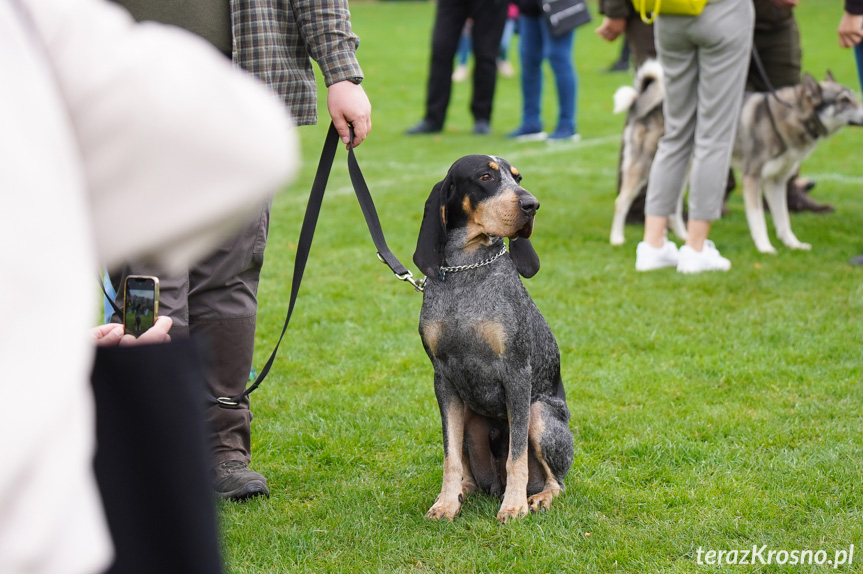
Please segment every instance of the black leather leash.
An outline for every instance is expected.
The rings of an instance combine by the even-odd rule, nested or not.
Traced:
[[[265,378],[273,364],[279,347],[285,334],[293,312],[310,250],[315,229],[328,179],[340,141],[336,127],[331,123],[327,134],[308,202],[302,226],[295,259],[289,305],[283,328],[275,348],[254,382],[242,393],[233,397],[214,397],[208,394],[207,401],[228,408],[237,408],[241,400],[255,390]],[[348,168],[350,177],[372,239],[378,251],[378,258],[390,268],[399,280],[409,282],[418,291],[422,290],[422,281],[414,281],[411,272],[404,267],[387,245],[373,201],[356,159],[353,147],[354,132],[351,126],[351,144],[348,151]]]

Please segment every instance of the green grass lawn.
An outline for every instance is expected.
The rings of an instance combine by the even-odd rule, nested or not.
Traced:
[[[337,157],[294,319],[269,379],[253,396],[253,468],[268,476],[272,498],[219,506],[226,559],[231,573],[294,572],[452,572],[577,572],[686,573],[718,570],[697,564],[697,551],[748,549],[834,551],[856,547],[853,565],[838,570],[863,572],[863,438],[861,345],[863,341],[863,269],[848,266],[848,258],[863,252],[863,173],[859,161],[863,132],[850,128],[819,146],[802,171],[818,181],[813,197],[836,206],[834,215],[793,215],[796,236],[814,245],[812,252],[790,252],[774,239],[779,255],[759,255],[750,239],[739,191],[730,198],[730,214],[715,225],[711,236],[733,263],[731,272],[682,276],[670,269],[641,275],[634,270],[634,252],[642,227],[629,225],[624,248],[608,245],[622,117],[611,114],[613,90],[631,81],[631,75],[603,73],[620,48],[600,41],[589,26],[578,30],[575,54],[579,77],[579,145],[516,144],[503,138],[521,119],[518,80],[498,81],[491,137],[472,137],[468,84],[456,84],[444,135],[408,138],[401,133],[422,115],[434,5],[426,2],[352,3],[353,25],[362,40],[359,54],[373,108],[373,133],[357,152],[392,249],[410,268],[424,200],[455,159],[470,152],[506,156],[524,175],[523,185],[541,200],[533,241],[544,267],[527,285],[558,339],[576,449],[565,492],[548,512],[502,526],[494,521],[499,501],[484,495],[471,495],[453,524],[423,519],[440,488],[443,452],[431,367],[416,332],[421,297],[378,261],[348,179],[343,150]],[[256,365],[260,368],[278,338],[286,309],[300,222],[326,127],[300,128],[304,153],[302,175],[275,203],[260,296]],[[852,52],[838,48],[836,38],[841,2],[806,0],[798,10],[806,69],[820,79],[829,68],[839,81],[858,90]],[[724,567],[732,572],[809,572],[831,567],[759,565]],[[547,71],[543,110],[548,130],[557,115],[552,76]]]

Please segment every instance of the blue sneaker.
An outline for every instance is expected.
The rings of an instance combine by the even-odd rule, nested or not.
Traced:
[[[507,134],[507,138],[520,142],[545,141],[549,135],[540,128],[533,128],[522,126]]]
[[[557,127],[548,137],[548,142],[551,143],[574,142],[580,141],[581,137],[579,134],[570,129]]]

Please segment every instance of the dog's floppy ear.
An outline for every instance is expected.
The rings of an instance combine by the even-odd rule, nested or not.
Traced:
[[[516,268],[520,275],[526,278],[531,278],[539,271],[540,265],[539,258],[529,239],[522,238],[511,239],[509,243],[509,250],[510,256]]]
[[[443,262],[444,248],[447,239],[446,222],[446,205],[450,190],[452,180],[448,172],[445,179],[434,186],[425,204],[424,212],[413,260],[416,266],[427,276],[436,277]]]

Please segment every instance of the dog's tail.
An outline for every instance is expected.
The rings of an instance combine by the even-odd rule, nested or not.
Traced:
[[[614,105],[613,113],[617,114],[629,110],[634,103],[638,95],[638,91],[634,87],[628,86],[622,86],[616,90],[613,97]]]
[[[663,83],[663,70],[661,65],[657,60],[649,59],[638,70],[634,83],[634,87],[628,86],[624,86],[618,89],[614,95],[614,113],[617,114],[631,109],[640,95],[648,91],[656,92],[659,87],[658,93],[652,95],[653,99],[658,96],[660,101],[664,94]]]

